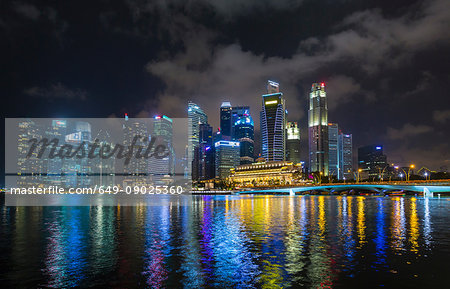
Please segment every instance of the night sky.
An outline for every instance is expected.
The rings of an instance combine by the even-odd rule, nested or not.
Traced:
[[[450,165],[449,143],[450,105],[450,4],[448,0],[413,1],[409,0],[387,1],[344,1],[214,0],[146,1],[142,0],[112,1],[24,1],[1,1],[0,29],[2,110],[4,117],[122,117],[126,111],[131,117],[146,117],[161,113],[173,117],[187,117],[187,100],[193,100],[205,110],[212,125],[217,128],[220,102],[228,100],[234,105],[250,105],[256,127],[259,131],[259,110],[267,79],[278,81],[285,96],[291,121],[299,121],[302,135],[303,157],[307,158],[307,113],[309,90],[313,82],[325,82],[329,106],[329,121],[338,123],[343,132],[353,134],[355,158],[357,147],[374,143],[383,144],[389,162],[405,166],[411,163],[435,169]]]

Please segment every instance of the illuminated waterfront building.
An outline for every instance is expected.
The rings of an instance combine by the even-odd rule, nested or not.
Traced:
[[[329,157],[328,168],[330,177],[331,176],[338,177],[340,169],[339,162],[339,133],[338,124],[336,123],[328,123],[328,131]]]
[[[252,118],[250,114],[249,106],[244,106],[242,107],[233,107],[232,111],[232,115],[233,129],[232,127],[233,140],[239,141],[240,145],[240,164],[248,164],[254,162],[254,123]]]
[[[199,146],[195,149],[194,163],[195,171],[193,171],[193,180],[207,180],[215,178],[215,149],[213,145],[213,141],[212,128],[209,124],[200,124],[199,129]]]
[[[174,164],[175,156],[173,146],[173,120],[165,115],[160,116],[156,116],[153,120],[153,130],[151,134],[151,138],[156,138],[155,141],[154,147],[161,144],[167,148],[167,156],[163,158],[151,158],[148,163],[149,167],[149,173],[151,174],[153,183],[157,185],[162,185],[173,176],[174,172]]]
[[[279,89],[279,84],[269,80],[267,87],[267,94],[262,95],[262,110],[260,114],[261,140],[262,139],[261,153],[262,157],[268,161],[281,161],[285,160],[286,140],[286,110],[285,99]]]
[[[313,83],[311,89],[308,116],[309,144],[309,170],[312,172],[321,172],[326,176],[328,173],[328,166],[329,158],[328,154],[329,150],[328,137],[328,115],[327,100],[324,83]]]
[[[148,144],[148,138],[149,136],[147,127],[145,123],[140,121],[137,119],[129,119],[127,114],[123,123],[123,145],[127,147],[131,146],[134,138],[137,137],[135,145],[140,146],[146,147]],[[147,175],[148,171],[148,159],[143,158],[139,159],[133,159],[128,165],[124,165],[124,171],[125,175],[123,180],[121,182],[124,186],[147,185],[148,181]]]
[[[300,130],[297,122],[287,122],[286,132],[287,136],[286,147],[286,160],[291,161],[295,164],[297,164],[301,162],[300,157]]]
[[[235,141],[230,141],[222,140],[215,143],[215,174],[216,178],[222,179],[226,179],[230,174],[230,169],[234,168],[235,166],[239,165],[240,161],[240,143]]]
[[[20,186],[25,187],[38,186],[42,186],[43,178],[42,173],[44,169],[44,164],[42,159],[38,157],[38,150],[33,151],[27,158],[30,148],[30,139],[36,139],[39,141],[42,137],[43,127],[32,120],[26,120],[19,123],[18,138],[17,172],[19,176],[16,182]]]
[[[358,165],[359,169],[361,169],[365,176],[369,178],[369,179],[376,178],[382,173],[382,171],[386,169],[388,165],[387,162],[387,157],[383,153],[383,145],[369,145],[362,147],[358,148]]]
[[[61,175],[63,167],[63,159],[59,158],[49,158],[45,160],[47,167],[46,171],[47,175],[47,183],[50,185],[63,185]],[[56,139],[58,140],[58,144],[57,149],[59,149],[63,146],[65,141],[65,137],[67,134],[67,120],[52,120],[51,125],[46,132],[46,136],[49,140]]]
[[[338,150],[339,163],[339,171],[338,180],[348,180],[353,179],[353,151],[352,138],[352,134],[345,134],[339,131],[338,141],[338,145],[339,151]]]
[[[65,178],[65,185],[69,187],[88,187],[91,183],[91,178],[88,176],[91,171],[89,158],[72,158],[64,160],[63,166],[63,172],[67,174]],[[85,151],[88,151],[88,147],[91,140],[91,127],[90,123],[82,121],[76,121],[74,132],[65,136],[65,143],[69,144],[75,147],[83,146]]]
[[[304,182],[302,179],[302,168],[300,164],[295,164],[290,161],[278,161],[266,162],[262,159],[258,159],[261,160],[252,164],[240,165],[231,170],[230,180],[237,184],[238,186],[243,187],[265,186],[297,184]]]
[[[98,157],[93,159],[91,165],[91,169],[93,174],[91,178],[91,185],[103,186],[104,187],[112,186],[116,185],[115,180],[115,156],[107,158]],[[100,155],[100,147],[114,147],[111,137],[108,131],[101,129],[94,139],[99,141],[99,147],[95,151],[95,155]]]
[[[224,136],[224,139],[231,140],[232,134],[232,108],[230,102],[226,101],[228,102],[222,102],[220,110],[220,128],[222,135],[223,138]]]
[[[196,104],[192,102],[188,102],[188,140],[187,159],[187,163],[185,169],[185,174],[191,176],[192,174],[193,165],[196,166],[196,164],[193,164],[195,148],[199,146],[199,128],[200,124],[205,124],[208,122],[207,116],[201,108]]]

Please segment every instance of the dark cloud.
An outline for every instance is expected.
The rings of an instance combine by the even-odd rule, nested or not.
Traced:
[[[408,123],[403,126],[403,127],[398,129],[390,127],[387,128],[387,137],[393,140],[407,140],[408,138],[417,136],[428,133],[433,132],[433,127],[426,125],[415,125]]]
[[[13,8],[16,12],[22,16],[32,20],[38,20],[41,15],[41,11],[35,6],[31,4],[20,2],[14,2],[13,4]]]
[[[437,111],[433,111],[433,120],[439,123],[445,123],[449,121],[450,121],[450,110],[435,110]]]
[[[37,97],[50,100],[64,99],[65,100],[82,100],[82,101],[86,100],[87,96],[88,95],[86,91],[78,89],[73,90],[60,83],[50,85],[48,88],[44,88],[35,86],[24,90],[25,94],[33,97]]]

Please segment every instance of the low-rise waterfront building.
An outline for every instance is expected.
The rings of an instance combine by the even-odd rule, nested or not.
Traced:
[[[262,159],[258,159],[256,163],[236,166],[235,168],[231,169],[230,180],[240,187],[272,186],[298,184],[304,182],[302,178],[302,169],[301,164],[295,164],[290,161],[273,161],[267,162]]]

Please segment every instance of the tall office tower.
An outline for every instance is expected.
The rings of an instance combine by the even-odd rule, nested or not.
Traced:
[[[339,180],[348,180],[353,179],[353,157],[352,148],[353,150],[352,143],[352,134],[344,134],[341,132],[339,132],[338,140],[339,156],[339,177],[338,175]]]
[[[369,145],[362,147],[358,148],[358,163],[359,169],[362,169],[363,173],[367,174],[369,179],[377,178],[387,166],[387,157],[383,153],[383,145]]]
[[[188,102],[188,143],[187,160],[186,173],[188,176],[192,175],[193,166],[197,166],[197,164],[193,164],[195,148],[199,146],[199,124],[207,124],[207,116],[199,106],[192,102]]]
[[[168,178],[173,177],[174,171],[174,166],[175,158],[173,146],[173,120],[165,115],[160,116],[155,116],[153,122],[153,129],[151,134],[151,138],[155,138],[154,148],[159,145],[163,145],[166,149],[167,156],[162,158],[150,158],[148,163],[149,167],[149,173],[151,174],[153,183],[157,185],[163,185]]]
[[[207,180],[215,178],[215,152],[213,144],[213,138],[212,127],[208,124],[201,124],[199,127],[199,136],[198,159],[199,157],[198,166],[198,179],[203,180]]]
[[[98,157],[91,160],[91,168],[93,173],[91,185],[94,185],[106,187],[111,187],[116,185],[115,180],[115,156],[108,158],[104,158]],[[101,147],[106,148],[101,150],[107,151],[107,147],[112,149],[114,146],[110,135],[108,131],[101,129],[95,137],[95,141],[99,141],[98,142],[100,146],[95,151],[95,155],[100,155]]]
[[[286,138],[286,111],[285,100],[282,93],[279,90],[279,84],[269,80],[267,88],[267,94],[262,95],[262,110],[260,114],[260,122],[262,143],[261,152],[261,156],[267,161],[281,161],[285,160]]]
[[[340,161],[339,156],[340,158],[339,149],[339,133],[338,124],[336,123],[328,123],[328,134],[329,158],[328,167],[329,175],[332,176],[338,177],[340,168],[339,165]]]
[[[286,148],[286,160],[291,161],[295,164],[299,164],[301,162],[300,157],[300,131],[297,122],[287,122],[287,126],[286,130],[287,135]]]
[[[41,125],[31,120],[25,120],[19,123],[18,140],[18,147],[17,172],[18,174],[17,183],[12,185],[25,187],[38,186],[42,184],[45,172],[43,159],[38,157],[39,150],[30,151],[30,140],[35,139],[39,142],[42,138],[44,129]],[[4,181],[7,181],[6,176]]]
[[[139,146],[148,147],[148,130],[146,124],[135,119],[129,119],[128,119],[127,115],[123,123],[123,145],[126,147],[131,146],[135,139],[135,146]],[[139,186],[148,184],[148,159],[144,158],[138,159],[133,158],[128,165],[123,166],[125,175],[121,183],[125,186]]]
[[[226,179],[230,174],[230,169],[235,167],[240,164],[240,146],[239,142],[233,141],[228,141],[222,140],[215,143],[215,176],[220,179]]]
[[[49,185],[64,185],[60,182],[64,179],[61,176],[63,166],[63,159],[59,158],[49,158],[45,160],[47,164],[47,180]],[[65,137],[67,133],[67,120],[52,120],[51,126],[47,129],[46,133],[46,137],[50,140],[57,139],[58,141],[58,150],[63,146],[65,141]]]
[[[231,140],[232,132],[232,108],[230,102],[222,102],[220,110],[220,127],[222,135],[223,138]]]
[[[328,138],[328,116],[327,101],[324,83],[313,83],[310,95],[310,103],[308,115],[309,121],[309,168],[310,172],[321,172],[326,176],[328,173],[328,160],[329,158],[328,153],[329,149]]]
[[[76,187],[77,186],[89,186],[91,182],[89,175],[91,171],[89,159],[85,158],[77,159],[79,158],[73,158],[64,160],[63,167],[63,171],[67,174],[66,181],[66,186]],[[91,140],[91,126],[88,122],[80,121],[75,122],[75,132],[72,133],[65,136],[65,142],[73,146],[78,147],[83,146],[85,151],[88,151]]]
[[[242,107],[233,107],[232,112],[232,120],[233,124],[232,133],[233,136],[232,139],[240,142],[240,164],[248,164],[253,163],[254,159],[254,123],[247,105]]]

